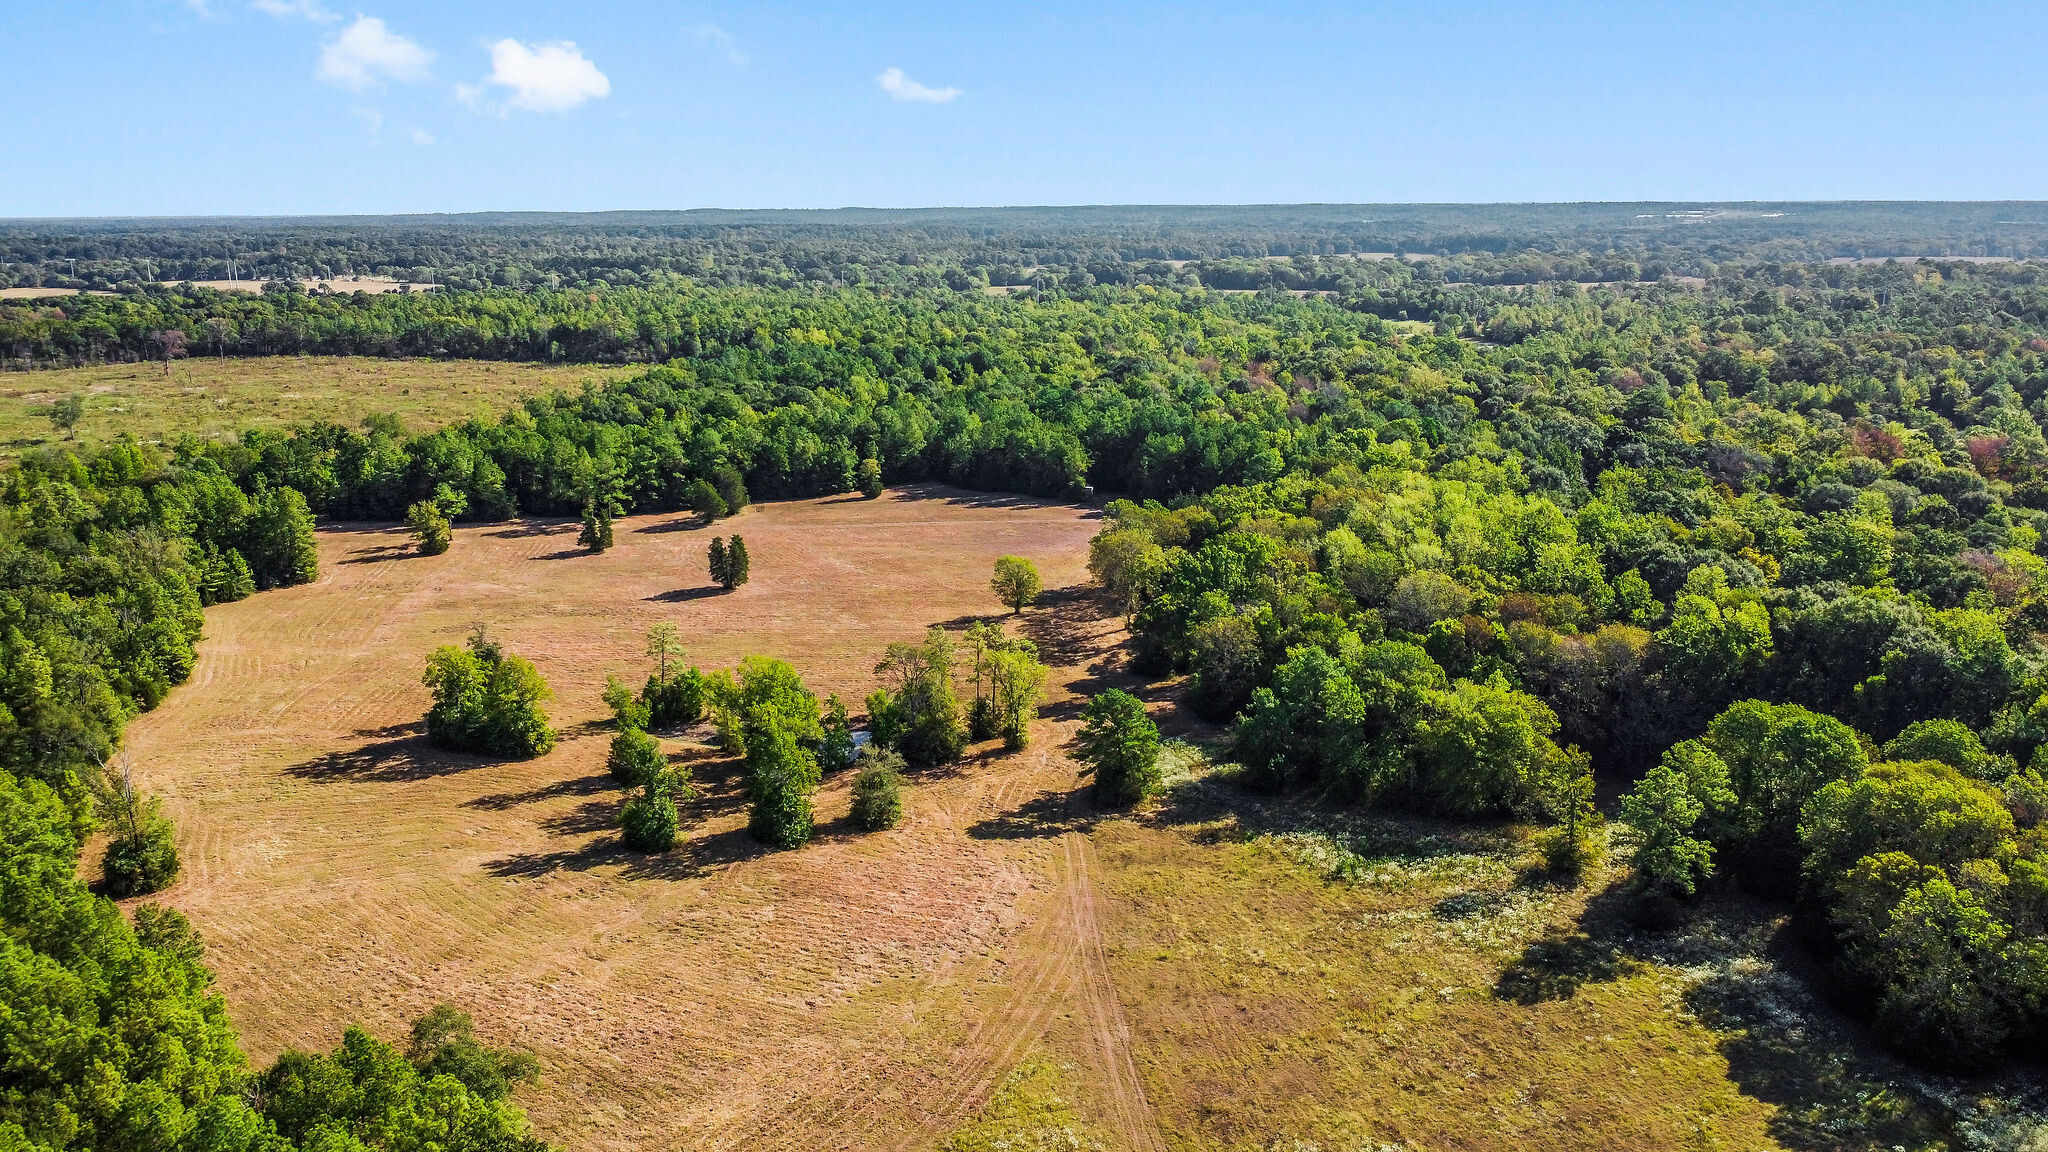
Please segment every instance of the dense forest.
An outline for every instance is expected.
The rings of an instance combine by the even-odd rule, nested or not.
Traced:
[[[107,787],[125,723],[189,674],[203,605],[314,577],[313,518],[399,520],[423,500],[468,519],[692,508],[707,489],[726,503],[867,488],[872,460],[885,478],[1110,501],[1090,567],[1132,623],[1134,664],[1151,676],[1186,675],[1188,705],[1227,728],[1247,786],[1467,818],[1516,818],[1546,825],[1545,854],[1566,871],[1600,849],[1594,781],[1610,781],[1643,915],[1673,915],[1705,888],[1730,884],[1794,902],[1848,1001],[1919,1058],[1977,1067],[2041,1042],[2048,1000],[2048,290],[2036,265],[1837,265],[1750,261],[1692,283],[1476,285],[1435,263],[1313,257],[1173,266],[1155,274],[1056,282],[1001,297],[950,284],[727,286],[690,281],[373,296],[149,289],[0,306],[0,344],[41,361],[310,351],[649,362],[637,379],[530,400],[497,418],[420,431],[386,418],[158,447],[128,442],[30,454],[0,484],[0,921],[0,1143],[30,1147],[410,1147],[407,1123],[458,1105],[480,1127],[437,1147],[522,1147],[529,1140],[497,1081],[428,1045],[410,1057],[353,1033],[334,1057],[294,1056],[264,1076],[259,1108],[187,932],[154,912],[130,920],[76,881],[78,854],[95,825],[119,827],[119,789]],[[1222,268],[1272,275],[1237,295],[1202,286]],[[141,1019],[178,1021],[175,1056]],[[358,1116],[370,1098],[409,1121]]]
[[[376,276],[462,288],[648,286],[678,279],[703,285],[932,287],[946,284],[1127,283],[1148,265],[1356,253],[1416,253],[1459,258],[1463,276],[1486,281],[1657,279],[1666,274],[1706,276],[1722,265],[1896,256],[2033,257],[2048,255],[2048,216],[2040,202],[1754,203],[1156,206],[902,210],[622,212],[590,214],[511,213],[363,218],[0,221],[0,285],[114,289],[126,284],[243,278],[289,280]]]

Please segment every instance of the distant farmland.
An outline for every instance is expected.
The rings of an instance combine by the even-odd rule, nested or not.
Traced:
[[[480,414],[495,415],[522,398],[558,388],[574,390],[585,381],[604,382],[632,375],[641,369],[614,366],[532,365],[506,362],[399,360],[359,357],[294,357],[218,359],[199,354],[173,362],[169,374],[156,362],[0,374],[0,457],[65,440],[46,415],[52,401],[76,393],[85,401],[75,438],[86,443],[103,443],[127,432],[142,440],[170,443],[187,434],[203,437],[234,436],[249,428],[279,428],[322,418],[352,425],[373,413],[394,412],[411,431],[424,431]]]

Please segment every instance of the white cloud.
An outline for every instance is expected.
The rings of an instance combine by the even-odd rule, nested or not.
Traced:
[[[310,22],[325,24],[337,21],[340,17],[326,8],[317,0],[251,0],[251,7],[279,19],[302,19]]]
[[[947,103],[961,95],[961,90],[955,87],[931,88],[907,77],[900,68],[891,67],[876,77],[878,85],[893,98],[902,101],[911,101],[933,103]]]
[[[318,70],[319,77],[327,82],[359,91],[373,86],[385,78],[410,83],[426,78],[434,54],[403,36],[390,32],[381,19],[359,15],[355,22],[322,48]]]
[[[490,45],[493,70],[487,82],[511,89],[510,107],[539,112],[557,112],[571,110],[589,100],[608,96],[612,88],[607,77],[570,41],[543,42],[529,45],[507,38]],[[458,97],[474,102],[459,90]]]
[[[408,136],[415,145],[428,146],[437,142],[432,134],[421,128],[413,128]]]
[[[698,42],[707,46],[722,55],[734,66],[745,66],[749,61],[749,57],[737,48],[736,37],[713,23],[703,23],[687,29]]]
[[[384,122],[383,112],[373,107],[355,107],[351,109],[351,114],[364,122],[370,134],[374,136],[380,132]]]
[[[212,5],[211,0],[184,0],[185,6],[201,19],[208,20],[219,20],[226,19]]]

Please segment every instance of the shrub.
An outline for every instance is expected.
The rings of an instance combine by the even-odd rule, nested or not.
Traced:
[[[817,753],[821,771],[828,774],[850,767],[855,761],[858,750],[855,744],[853,730],[847,708],[838,695],[834,694],[828,698],[822,726],[822,735]]]
[[[861,758],[861,769],[853,781],[851,819],[856,826],[866,831],[878,831],[896,826],[902,818],[902,771],[904,764],[902,757],[885,749],[872,750]]]
[[[644,686],[640,700],[648,718],[647,726],[668,729],[691,725],[703,720],[706,703],[706,676],[695,668],[689,668],[677,672],[664,681],[652,675]]]
[[[161,813],[160,800],[136,790],[128,770],[102,766],[89,777],[98,812],[111,835],[101,863],[108,893],[119,899],[159,891],[174,882],[180,870],[174,827]]]
[[[578,544],[596,553],[602,553],[614,545],[613,515],[609,506],[601,501],[586,505],[583,512],[582,527],[578,537]]]
[[[672,848],[676,840],[679,816],[666,775],[658,772],[646,780],[640,793],[623,804],[620,817],[623,839],[627,846],[639,851],[650,853],[665,852]]]
[[[858,490],[869,499],[879,498],[884,489],[881,462],[870,455],[860,462],[858,473]]]
[[[452,538],[451,523],[433,500],[423,500],[410,505],[407,514],[407,523],[421,555],[439,555],[448,551]]]
[[[685,502],[690,509],[709,523],[728,514],[728,508],[716,489],[707,480],[699,479],[692,482],[687,490]]]
[[[1568,824],[1555,825],[1542,829],[1534,839],[1534,846],[1545,870],[1553,875],[1576,877],[1599,865],[1605,854],[1605,845],[1597,825],[1589,822],[1575,826]]]
[[[642,731],[632,728],[624,728],[611,741],[607,763],[608,771],[614,779],[629,787],[641,786],[663,774],[667,768],[667,760],[656,740]]]

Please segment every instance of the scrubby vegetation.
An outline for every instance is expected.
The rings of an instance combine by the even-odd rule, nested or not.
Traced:
[[[435,701],[427,716],[427,736],[435,745],[449,749],[516,758],[528,758],[544,754],[554,746],[556,735],[541,704],[553,694],[531,662],[507,652],[478,624],[464,648],[445,645],[431,655],[423,679]]]

